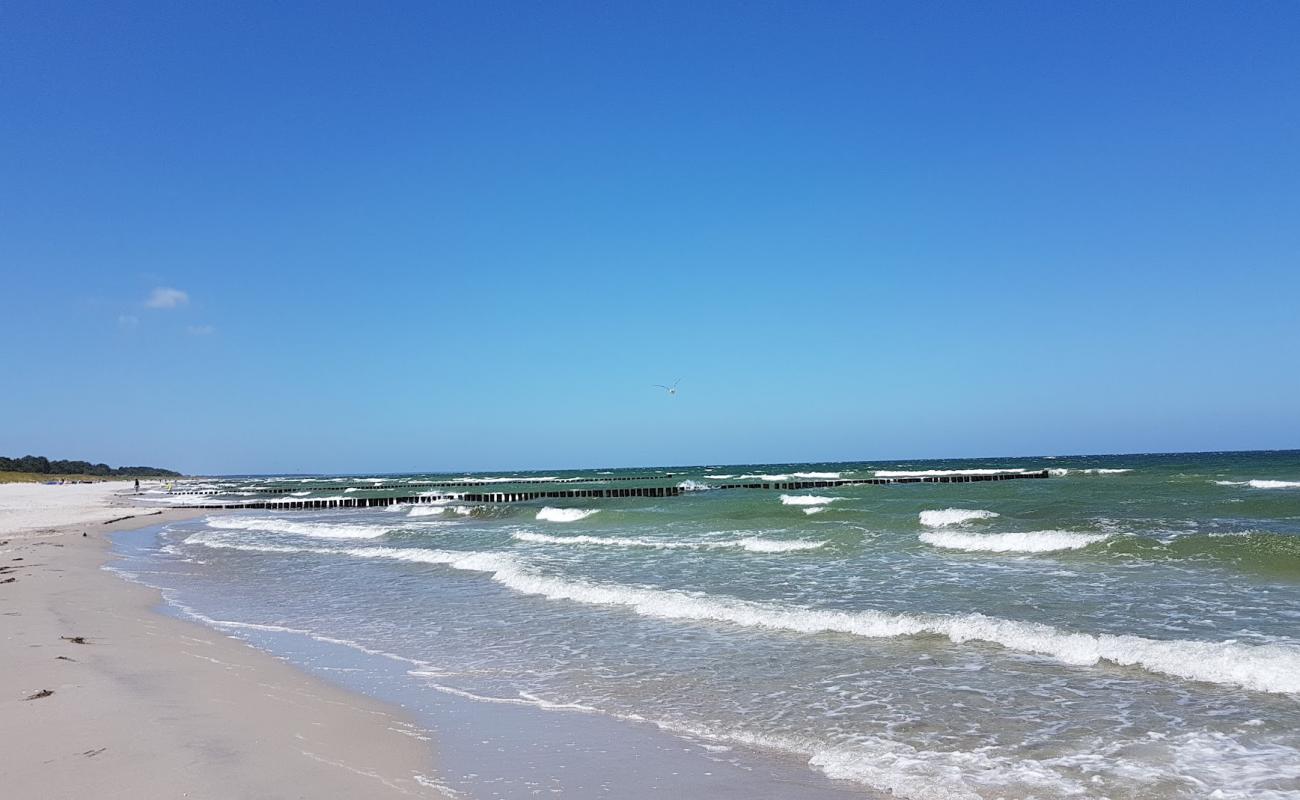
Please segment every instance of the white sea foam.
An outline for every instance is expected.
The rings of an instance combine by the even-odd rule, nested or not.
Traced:
[[[771,482],[774,481],[788,481],[791,475],[785,474],[746,474],[737,476],[733,479],[740,481],[747,480],[758,480]]]
[[[868,736],[851,746],[827,746],[813,741],[804,746],[803,754],[810,756],[808,764],[833,779],[857,782],[894,796],[911,800],[978,800],[985,796],[1009,797],[1006,787],[1012,786],[1018,789],[1012,796],[1039,797],[1088,796],[1084,786],[1040,761],[1000,757],[981,750],[961,751],[920,750],[901,742]]]
[[[860,783],[908,800],[980,800],[979,788],[988,787],[1004,795],[1007,786],[1028,787],[1049,796],[1076,796],[1087,794],[1082,785],[1052,768],[1050,762],[1002,757],[981,751],[943,751],[919,750],[907,744],[872,736],[859,736],[852,745],[833,745],[805,737],[751,732],[730,727],[715,729],[681,721],[648,718],[638,713],[606,711],[583,703],[551,701],[520,690],[517,698],[477,694],[438,682],[444,674],[432,669],[411,669],[407,674],[424,679],[430,688],[470,700],[495,704],[524,705],[546,710],[601,714],[623,720],[654,724],[657,728],[692,739],[708,752],[726,752],[732,749],[721,742],[799,755],[808,759],[809,766],[832,778]]]
[[[549,710],[575,711],[585,713],[601,713],[599,709],[586,705],[574,703],[559,703],[548,701],[524,691],[519,691],[517,698],[482,695],[436,682],[430,679],[442,677],[443,673],[433,670],[416,670],[408,670],[409,675],[426,679],[426,685],[438,691],[478,702],[508,705],[520,705]]]
[[[1300,782],[1300,753],[1292,744],[1266,738],[1241,737],[1218,731],[1194,730],[1180,735],[1152,731],[1138,738],[1114,737],[1078,752],[1059,755],[1042,762],[1054,768],[1059,767],[1108,777],[1129,789],[1132,796],[1161,796],[1154,788],[1171,780],[1194,788],[1196,795],[1219,800],[1295,800],[1296,793],[1285,788]],[[1244,722],[1243,727],[1252,726],[1252,722]]]
[[[207,517],[205,524],[210,528],[226,530],[255,530],[327,539],[367,539],[382,536],[392,528],[383,526],[293,521],[278,518],[239,516]]]
[[[601,537],[585,535],[555,536],[526,531],[512,532],[512,538],[525,542],[543,544],[643,548],[667,550],[702,550],[739,549],[761,553],[777,553],[810,550],[822,547],[827,543],[820,541],[790,540],[776,540],[753,537],[733,540],[679,541],[660,540],[636,537]]]
[[[702,477],[709,479],[723,480],[736,478],[736,476],[729,474],[709,474]]]
[[[1092,468],[1080,469],[1054,468],[1049,470],[1050,474],[1060,477],[1075,472],[1082,474],[1099,475],[1121,474],[1125,473],[1132,472],[1133,468]]]
[[[843,499],[843,498],[819,496],[813,495],[790,495],[782,494],[779,499],[783,505],[806,506],[822,506]]]
[[[678,488],[684,491],[707,491],[713,489],[714,487],[704,483],[692,480],[686,480],[678,483]]]
[[[974,552],[1004,552],[1037,553],[1079,549],[1107,538],[1107,534],[1090,534],[1062,531],[1045,530],[1041,531],[1002,533],[975,533],[952,531],[928,531],[920,534],[920,540],[936,547]]]
[[[907,614],[803,608],[689,592],[561,578],[537,573],[511,554],[368,546],[342,549],[298,548],[299,552],[330,553],[358,557],[444,565],[457,569],[487,573],[493,580],[520,593],[587,604],[625,607],[642,616],[666,619],[720,622],[748,627],[807,634],[838,632],[865,638],[942,636],[957,644],[975,641],[1000,645],[1011,650],[1042,655],[1072,666],[1093,666],[1103,661],[1121,666],[1132,666],[1178,678],[1238,686],[1267,693],[1300,693],[1300,645],[1289,643],[1249,645],[1233,641],[1158,640],[1139,636],[1069,632],[1044,624],[1003,619],[979,614]],[[233,543],[214,543],[207,546],[240,549],[262,549]]]
[[[928,527],[941,527],[961,524],[973,520],[988,519],[998,517],[997,513],[991,511],[979,509],[963,509],[949,508],[940,510],[928,510],[920,512],[919,517],[920,523]]]
[[[807,479],[821,479],[826,480],[839,479],[843,473],[837,472],[794,472],[792,476]]]
[[[944,470],[940,469],[924,470],[878,470],[874,473],[876,477],[888,478],[907,477],[956,476],[1013,474],[1024,473],[1025,469],[1015,468],[1009,468],[1003,469],[993,468],[991,469],[960,469]]]
[[[214,531],[201,531],[190,535],[185,539],[185,543],[205,546],[210,548],[223,549],[231,549],[252,552],[287,553],[316,552],[328,553],[332,551],[322,549],[315,551],[311,548],[263,543],[254,543],[230,540],[227,536]]]
[[[418,517],[437,516],[452,513],[464,516],[468,516],[472,514],[473,508],[469,506],[459,505],[416,505],[411,507],[407,515],[410,517]]]
[[[1254,479],[1246,481],[1214,481],[1218,485],[1227,485],[1246,486],[1257,489],[1287,489],[1300,488],[1300,481],[1269,480]]]
[[[808,507],[803,509],[803,513],[806,515],[813,515],[821,513],[827,510],[828,506],[814,506],[812,507]]]
[[[547,506],[537,512],[535,519],[554,522],[572,522],[580,520],[598,513],[599,509],[556,508]]]

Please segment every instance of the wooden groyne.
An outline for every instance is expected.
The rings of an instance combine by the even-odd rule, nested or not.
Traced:
[[[419,488],[479,487],[494,485],[525,484],[543,483],[553,484],[592,483],[663,480],[681,476],[685,473],[660,473],[652,475],[551,478],[522,478],[506,480],[461,480],[430,482],[370,483],[355,486],[337,483],[327,483],[316,486],[308,486],[301,484],[279,487],[269,487],[255,490],[260,494],[283,494],[308,491],[361,490],[389,490]],[[167,493],[175,495],[210,495],[227,493],[222,489],[177,489]]]
[[[361,508],[453,502],[478,503],[507,503],[549,499],[657,498],[679,496],[701,490],[672,485],[668,486],[569,489],[435,494],[431,493],[404,496],[311,498],[255,500],[236,503],[186,504],[185,508],[208,509],[248,509],[303,510],[341,508]],[[1045,479],[1049,477],[1048,469],[1034,472],[912,476],[879,478],[789,481],[750,483],[729,483],[710,485],[708,490],[749,489],[785,491],[853,486],[931,483],[967,483],[1024,479]],[[336,486],[322,487],[319,491],[353,488],[360,490],[379,490],[379,486],[344,487]],[[463,487],[468,483],[428,484],[429,485]],[[391,488],[410,488],[415,484],[400,484]],[[198,492],[176,491],[171,494],[194,494]],[[580,479],[591,483],[602,479]],[[654,479],[663,479],[666,475],[657,475]],[[294,491],[310,491],[305,488],[298,488]]]

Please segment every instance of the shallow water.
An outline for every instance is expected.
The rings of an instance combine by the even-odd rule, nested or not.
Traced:
[[[854,464],[759,465],[679,469],[661,482],[701,487],[749,475],[847,477],[941,470],[1051,469],[1051,480],[824,488],[806,491],[702,490],[678,497],[556,501],[490,506],[463,503],[324,512],[248,511],[166,526],[143,547],[130,546],[122,569],[165,588],[176,607],[274,648],[289,647],[278,633],[359,648],[388,663],[365,660],[346,675],[352,685],[400,680],[403,696],[436,695],[519,701],[560,713],[647,722],[706,746],[769,755],[775,764],[798,763],[849,786],[907,797],[1300,797],[1300,452],[1262,453]],[[305,497],[385,495],[358,479],[301,479]],[[247,500],[286,478],[215,481],[210,486]],[[521,477],[612,479],[624,470],[494,475],[504,490]],[[461,789],[493,792],[465,778]]]

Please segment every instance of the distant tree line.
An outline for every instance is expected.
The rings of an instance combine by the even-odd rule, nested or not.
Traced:
[[[159,468],[143,466],[127,466],[114,468],[102,463],[95,464],[85,461],[63,460],[50,460],[45,457],[27,455],[20,458],[0,457],[0,471],[9,471],[56,475],[88,475],[110,477],[180,477],[181,473]]]

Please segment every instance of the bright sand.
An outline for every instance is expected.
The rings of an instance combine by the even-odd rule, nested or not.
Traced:
[[[425,736],[394,709],[334,687],[216,631],[157,613],[159,594],[100,569],[109,557],[108,533],[193,516],[187,511],[130,508],[125,482],[66,486],[0,485],[0,737],[0,785],[6,798],[155,798],[444,797],[435,786],[433,752]],[[107,525],[102,521],[134,514],[149,514]],[[61,638],[85,636],[85,645]],[[52,695],[26,699],[48,690]]]

